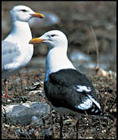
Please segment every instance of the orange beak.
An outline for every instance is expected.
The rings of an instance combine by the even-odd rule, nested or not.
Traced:
[[[36,44],[44,42],[44,39],[38,38],[34,38],[30,40],[29,43],[30,44]]]
[[[36,13],[32,14],[33,17],[44,18],[45,16],[43,14],[35,12]]]

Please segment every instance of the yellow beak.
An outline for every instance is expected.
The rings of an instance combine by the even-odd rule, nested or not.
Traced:
[[[34,17],[44,18],[45,16],[43,14],[35,12],[35,13],[31,15]]]
[[[30,40],[29,43],[30,44],[36,44],[40,43],[44,41],[44,39],[38,38],[34,38]]]

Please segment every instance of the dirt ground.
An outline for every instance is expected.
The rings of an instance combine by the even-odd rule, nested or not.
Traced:
[[[79,121],[78,130],[78,138],[87,139],[116,139],[116,122],[117,118],[116,97],[116,80],[112,77],[100,77],[96,75],[90,75],[89,77],[92,81],[97,91],[98,96],[103,110],[103,116],[96,116],[92,115],[78,114]],[[26,73],[22,73],[22,74],[19,78],[19,75],[14,76],[10,77],[9,82],[9,95],[10,95],[14,94],[14,98],[8,99],[10,100],[2,99],[3,100],[2,104],[4,105],[8,104],[12,104],[24,102],[29,101],[37,101],[46,102],[48,103],[47,99],[42,96],[42,93],[44,96],[43,85],[44,74],[43,70],[40,70],[40,72],[35,72],[37,71]],[[27,138],[31,139],[33,138],[37,139],[52,138],[59,138],[60,130],[60,120],[59,113],[58,113],[54,110],[53,109],[51,114],[52,115],[50,115],[44,119],[45,121],[44,125],[38,128],[31,125],[24,126],[16,125],[12,125],[8,124],[5,120],[3,120],[2,127],[2,137],[3,139],[18,138],[16,139],[22,138],[26,139]],[[69,138],[73,139],[76,138],[76,129],[75,125],[77,120],[76,116],[70,113],[71,114],[65,115],[64,114],[63,121],[64,125],[63,130],[63,138]],[[21,132],[18,136],[16,133],[16,129],[20,129],[22,133]],[[33,86],[33,84],[31,84],[37,82],[35,81],[40,81],[39,82],[38,86]],[[37,79],[37,75],[39,76],[38,80]]]
[[[90,37],[89,27],[92,26],[94,29],[97,37],[99,48],[100,54],[106,57],[104,64],[108,61],[109,65],[107,71],[111,70],[116,71],[116,21],[116,2],[37,2],[15,1],[13,2],[2,2],[2,9],[4,13],[2,18],[5,20],[9,16],[8,12],[11,7],[17,4],[25,4],[33,9],[38,10],[49,12],[53,12],[57,14],[61,20],[61,23],[48,27],[41,27],[39,32],[36,28],[32,28],[33,36],[39,36],[49,30],[56,29],[61,30],[67,34],[69,42],[69,54],[74,50],[80,50],[85,53],[91,55],[94,59],[96,56],[96,50],[93,43],[93,38]],[[104,77],[100,76],[94,72],[92,73],[87,73],[90,80],[92,80],[93,84],[96,89],[103,111],[103,116],[93,116],[85,114],[78,114],[79,123],[78,126],[78,139],[116,139],[116,123],[117,119],[116,94],[116,79],[113,75]],[[9,77],[8,87],[9,91],[9,95],[14,95],[14,97],[10,99],[2,99],[2,104],[5,105],[21,103],[28,101],[35,101],[48,102],[44,96],[43,83],[45,73],[44,72],[44,62],[40,63],[43,58],[44,61],[47,50],[43,50],[39,46],[34,53],[34,57],[38,57],[39,64],[38,66],[32,61],[26,68],[22,68],[19,72]],[[2,118],[2,139],[34,139],[59,138],[60,128],[60,124],[59,113],[52,109],[52,113],[44,119],[44,125],[39,127],[34,126],[30,125],[24,126],[16,125],[12,125],[8,123]],[[63,116],[63,124],[64,122],[63,131],[63,138],[67,139],[76,139],[77,135],[76,129],[76,125],[77,117],[70,113]],[[3,32],[3,38],[8,32],[10,28],[10,24]],[[4,85],[2,80],[2,93],[4,93]],[[21,133],[16,133],[18,129]],[[35,85],[36,81],[40,84]]]

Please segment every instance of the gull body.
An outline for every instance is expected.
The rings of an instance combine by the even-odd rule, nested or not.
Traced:
[[[2,42],[2,77],[6,77],[11,73],[25,65],[31,60],[33,53],[33,45],[27,43],[29,42],[29,41],[32,37],[31,31],[29,26],[28,21],[33,17],[37,17],[42,18],[43,16],[42,14],[34,12],[32,9],[26,6],[22,5],[17,5],[19,6],[14,6],[10,11],[12,26],[10,33],[7,36]]]
[[[74,112],[79,113],[87,113],[96,115],[101,114],[101,107],[94,88],[92,84],[86,76],[80,72],[76,70],[76,69],[68,58],[67,55],[68,41],[66,35],[62,32],[57,30],[53,30],[46,33],[39,38],[35,38],[31,40],[30,39],[30,44],[41,43],[41,42],[46,43],[49,48],[49,50],[46,59],[46,71],[44,83],[44,88],[47,99],[49,100],[53,107],[55,109],[59,112],[61,112],[60,115],[60,139],[64,138],[63,137],[62,133],[63,123],[62,113]],[[76,132],[76,137],[78,140],[78,126],[79,120],[78,118],[76,125],[76,129],[77,133]]]
[[[43,18],[44,16],[43,14],[34,12],[32,9],[26,6],[22,5],[17,5],[19,6],[15,6],[10,10],[11,20],[12,25],[10,33],[7,36],[2,42],[2,76],[3,78],[7,78],[9,75],[13,73],[20,68],[28,64],[28,63],[31,59],[33,54],[33,45],[32,45],[28,43],[29,41],[32,37],[31,31],[29,26],[28,22],[32,17],[36,17]]]
[[[66,108],[70,110],[72,110],[76,112],[85,112],[85,111],[91,114],[100,114],[101,112],[101,107],[94,88],[91,81],[83,74],[79,71],[76,70],[76,69],[68,58],[67,55],[68,41],[66,35],[62,32],[57,30],[53,30],[46,33],[40,37],[39,38],[35,38],[30,41],[30,44],[41,43],[41,42],[46,43],[49,48],[49,52],[48,52],[46,60],[46,72],[44,84],[44,88],[45,90],[46,96],[53,106],[59,108]]]

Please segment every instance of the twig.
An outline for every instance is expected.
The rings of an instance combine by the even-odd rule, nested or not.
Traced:
[[[94,42],[96,49],[96,58],[97,56],[96,61],[96,68],[99,68],[99,51],[98,44],[95,32],[92,26],[90,26],[90,30],[91,30],[94,41]]]

